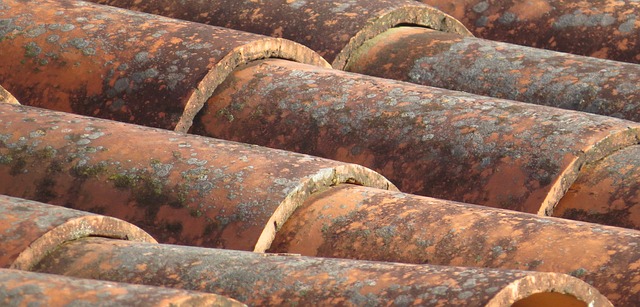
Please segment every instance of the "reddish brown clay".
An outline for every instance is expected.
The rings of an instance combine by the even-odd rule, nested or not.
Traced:
[[[605,60],[519,46],[414,27],[397,27],[389,30],[370,40],[353,54],[345,70],[365,74],[495,97],[582,111],[640,121],[640,90],[637,85],[640,81],[640,65]]]
[[[636,182],[640,182],[640,146],[632,146],[619,151],[591,165],[585,166],[580,175],[553,212],[554,216],[630,228],[640,229],[640,192]]]
[[[483,267],[554,272],[569,274],[584,280],[595,287],[615,304],[621,306],[629,306],[640,300],[640,232],[633,230],[538,216],[510,211],[469,205],[399,193],[354,186],[343,185],[313,196],[293,214],[278,233],[270,251],[293,253],[314,256],[444,265]]]
[[[1,86],[0,87],[0,102],[4,103],[15,104],[19,104],[19,103],[15,97],[9,92]]]
[[[569,55],[470,38],[463,30],[455,30],[450,26],[434,26],[433,17],[440,16],[448,21],[450,17],[423,7],[414,7],[410,11],[417,16],[409,18],[409,11],[404,12],[407,1],[385,1],[373,0],[350,3],[319,1],[202,1],[195,0],[181,1],[172,0],[152,1],[114,0],[93,0],[98,2],[122,7],[279,37],[288,38],[308,46],[325,56],[336,68],[383,77],[504,98],[577,110],[640,121],[640,109],[635,102],[640,96],[636,88],[640,74],[638,66]],[[531,7],[518,2],[512,6],[524,14],[531,13]],[[356,33],[368,18],[373,30],[364,30],[366,38]],[[483,0],[477,8],[485,11],[493,5]],[[575,46],[572,35],[562,42]],[[404,30],[395,29],[400,25],[414,25]],[[535,1],[528,4],[533,6],[550,1]],[[579,24],[582,15],[578,14],[575,21]],[[372,44],[376,45],[374,51],[368,50]],[[419,18],[432,21],[419,23]],[[508,28],[511,33],[520,30]],[[427,27],[441,31],[428,31]],[[581,1],[581,7],[587,2]]]
[[[576,178],[582,165],[603,158],[621,148],[638,143],[638,124],[612,118],[467,94],[321,68],[279,60],[256,62],[238,69],[220,86],[194,122],[193,133],[290,150],[360,164],[377,170],[399,186],[404,192],[541,214],[549,213]]]
[[[479,37],[529,46],[627,62],[640,63],[640,4],[636,1],[582,0],[566,1],[562,0],[419,0],[419,1],[436,7],[458,19]]]
[[[153,238],[137,227],[118,219],[91,214],[79,211],[6,196],[0,194],[0,268],[28,269],[48,253],[55,249],[62,243],[84,237],[95,236],[123,239],[146,242],[156,242]]]
[[[293,211],[311,194],[335,185],[347,182],[380,188],[396,188],[377,173],[360,166],[288,152],[145,127],[22,106],[2,104],[0,111],[0,193],[74,208],[120,218],[137,225],[162,242],[250,250],[263,250],[267,248],[276,231]]]
[[[178,306],[190,307],[203,306],[246,306],[232,299],[217,295],[165,288],[75,278],[14,270],[0,269],[0,305],[7,306],[102,306],[106,305],[115,306],[163,306],[167,307]]]
[[[289,41],[130,11],[73,0],[37,0],[31,1],[7,0],[0,6],[0,51],[2,58],[0,65],[0,83],[24,104],[157,127],[187,131],[192,119],[215,88],[237,65],[257,59],[272,57],[289,59],[317,65],[328,65],[322,58],[304,46]]]
[[[469,35],[469,31],[456,20],[431,7],[409,0],[370,0],[348,1],[296,0],[283,1],[279,0],[251,1],[223,0],[210,1],[190,0],[168,0],[146,1],[124,0],[90,0],[95,2],[218,26],[289,39],[309,47],[319,53],[336,68],[342,69],[349,59],[353,51],[366,41],[392,27],[402,24],[406,24],[427,27],[447,32]]]
[[[531,301],[542,299],[555,306],[610,306],[609,302],[595,289],[580,280],[563,274],[419,265],[303,257],[292,255],[261,254],[235,251],[152,244],[132,244],[125,241],[91,238],[71,242],[57,250],[39,264],[35,270],[86,278],[101,279],[187,289],[217,293],[229,296],[254,306],[278,305],[333,306],[425,305],[436,306],[509,306],[532,306]]]

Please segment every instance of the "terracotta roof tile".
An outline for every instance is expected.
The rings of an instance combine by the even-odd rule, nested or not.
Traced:
[[[2,254],[0,254],[0,268],[29,269],[46,255],[65,242],[91,236],[99,236],[146,242],[156,242],[153,238],[136,226],[115,218],[87,213],[62,207],[49,205],[27,200],[0,195],[0,242],[2,242]]]
[[[390,191],[385,191],[356,186],[342,185],[312,196],[290,218],[277,235],[269,252],[284,253],[297,253],[308,256],[358,259],[409,263],[542,271],[563,273],[575,276],[594,286],[617,305],[628,306],[640,300],[636,281],[640,281],[640,232],[635,230],[565,220],[453,202]]]
[[[183,1],[162,0],[150,2],[119,0],[91,0],[94,2],[188,20],[266,35],[286,38],[300,43],[311,48],[330,62],[334,68],[342,69],[356,49],[369,39],[399,24],[412,24],[449,32],[470,35],[469,31],[459,22],[440,11],[412,0],[380,0],[334,1],[311,0],[299,1],[242,1],[228,0],[206,1],[191,0]]]
[[[36,106],[164,128],[186,131],[195,115],[220,82],[237,66],[250,61],[267,57],[276,57],[324,66],[328,65],[322,58],[309,49],[297,43],[229,29],[210,26],[73,0],[52,1],[40,0],[31,2],[7,1],[0,9],[0,17],[9,22],[2,32],[5,42],[2,46],[3,58],[0,67],[4,87],[20,100]]]
[[[0,3],[0,81],[24,104],[282,148],[346,162],[46,110],[0,103],[0,193],[118,217],[124,220],[0,196],[1,266],[83,277],[221,293],[251,304],[423,304],[507,306],[578,303],[631,305],[640,300],[638,231],[543,217],[382,190],[395,188],[386,178],[354,162],[376,170],[398,184],[403,191],[535,213],[559,215],[638,229],[637,181],[639,124],[611,118],[492,98],[327,69],[321,54],[335,66],[403,80],[427,54],[443,65],[437,76],[471,86],[465,90],[522,100],[522,91],[537,86],[529,76],[541,76],[556,85],[576,79],[580,85],[544,93],[552,102],[565,92],[573,93],[562,103],[582,110],[629,118],[635,111],[624,101],[633,95],[637,66],[525,48],[471,38],[462,24],[444,13],[411,0],[309,1],[163,1],[139,3],[130,1],[104,0],[111,4],[290,39],[309,47],[290,41],[72,0],[8,1]],[[82,290],[67,286],[118,287],[132,305],[161,305],[176,301],[140,301],[150,289],[2,270],[0,274],[0,300],[17,305],[25,286],[42,289],[43,296],[27,298],[61,305]],[[272,250],[324,256],[391,261],[378,262],[253,253],[138,242],[154,240],[136,226],[154,235],[160,242],[264,251],[276,240]],[[220,305],[222,298],[165,289],[152,291],[191,306],[205,300]],[[487,61],[479,68],[482,57],[498,52],[512,57],[506,62]],[[611,89],[606,96],[592,98],[581,86]],[[52,278],[71,290],[57,293],[41,283]],[[446,267],[420,264],[424,262],[494,268]],[[504,75],[502,64],[525,66]],[[437,52],[459,48],[459,52],[440,59]],[[482,74],[466,74],[466,60]],[[17,103],[0,87],[0,100]],[[469,84],[445,76],[463,74]],[[436,78],[407,80],[429,85]],[[503,79],[515,82],[516,87],[500,86]],[[503,270],[522,269],[557,273]]]
[[[128,124],[23,106],[0,104],[0,182],[0,194],[31,199],[121,218],[141,227],[161,242],[262,251],[268,247],[276,231],[296,208],[311,194],[346,182],[387,189],[395,187],[381,175],[358,165],[328,160],[295,153]]]
[[[385,97],[370,92],[367,82],[375,83],[374,88],[389,81],[362,80],[360,89],[350,84],[336,89],[337,80],[319,83],[321,73],[290,64],[284,69],[270,62],[258,67],[240,68],[224,82],[205,106],[191,132],[264,145],[358,163],[374,168],[398,184],[403,191],[486,205],[550,214],[577,175],[576,171],[587,161],[576,160],[560,162],[569,156],[537,156],[551,153],[549,147],[578,154],[596,151],[535,142],[550,139],[551,135],[535,133],[526,141],[507,139],[505,145],[512,143],[526,154],[535,155],[520,170],[513,172],[499,167],[505,154],[491,155],[487,146],[494,143],[485,137],[509,134],[498,129],[476,130],[496,117],[480,115],[457,136],[447,136],[445,142],[409,142],[402,134],[411,131],[407,139],[423,132],[422,138],[445,136],[431,129],[433,120],[423,123],[429,129],[416,132],[421,123],[407,123],[396,128],[398,134],[389,141],[375,139],[376,135],[394,133],[392,128],[373,133],[378,127],[371,123],[357,125],[359,118],[347,120],[346,113],[374,114],[378,121],[382,114],[425,114],[425,110],[408,110],[393,106],[391,112],[370,107],[364,111],[352,112],[354,100],[359,100],[359,107],[379,104],[382,98],[392,101],[416,99],[410,94],[398,95],[387,88]],[[138,3],[118,0],[105,0],[98,2],[216,25],[220,25],[291,39],[307,45],[334,62],[333,66],[357,72],[429,85],[636,120],[640,119],[636,99],[640,66],[524,47],[461,36],[464,32],[444,14],[411,2],[363,1],[346,4],[317,1],[291,2],[166,1]],[[564,134],[560,139],[578,144],[587,135],[568,137],[565,130],[574,123],[542,119],[527,129]],[[532,116],[521,109],[498,115],[495,125],[505,128],[504,118],[521,113],[525,119]],[[638,142],[633,135],[627,135],[624,144],[604,145],[609,153]],[[591,197],[592,207],[607,207],[620,200]],[[502,148],[518,161],[522,155],[513,148]],[[316,16],[321,22],[326,14],[332,19],[320,28],[314,23]],[[506,193],[493,191],[502,188],[515,176],[515,182]],[[435,166],[414,162],[431,155]],[[373,140],[364,140],[352,130],[366,131]],[[342,75],[336,78],[343,82],[354,82],[355,76]],[[574,216],[591,221],[604,221],[592,216],[583,214]],[[363,148],[372,149],[374,144],[384,153],[361,152]],[[324,33],[337,25],[341,26],[334,36]],[[428,170],[435,176],[433,180],[420,176]],[[436,16],[442,17],[443,24],[430,24]],[[342,64],[335,54],[349,54]],[[478,169],[477,173],[465,173],[460,169]],[[415,8],[412,15],[403,10],[407,7]],[[435,31],[416,26],[427,26],[445,31]],[[352,40],[343,39],[341,33],[348,33]],[[333,105],[313,106],[334,100]],[[542,151],[535,150],[525,144],[546,149]],[[476,188],[470,188],[460,182],[475,184]],[[336,130],[324,132],[332,123]],[[443,148],[452,152],[436,152],[436,148]],[[444,121],[453,124],[453,114]],[[384,120],[380,125],[391,125],[391,120]],[[249,23],[243,15],[254,16]],[[475,103],[487,105],[480,97]],[[592,190],[584,190],[585,195],[593,195]],[[435,148],[426,153],[421,147]],[[477,185],[479,180],[487,180],[486,184]],[[510,179],[497,179],[502,174]],[[564,163],[560,170],[551,170]],[[555,121],[558,127],[548,126]],[[611,214],[612,208],[602,213]],[[545,194],[535,194],[546,189]]]
[[[601,1],[579,0],[566,1],[548,0],[523,1],[501,0],[487,1],[483,0],[417,0],[423,3],[432,5],[460,20],[477,36],[493,40],[509,42],[517,44],[627,62],[640,63],[640,25],[636,20],[640,14],[640,7],[636,1]]]
[[[640,95],[635,85],[640,81],[640,66],[530,48],[470,37],[464,28],[449,16],[428,6],[421,6],[412,1],[392,1],[370,0],[348,3],[321,1],[295,1],[290,3],[281,1],[158,1],[136,2],[125,0],[92,0],[96,2],[267,35],[282,37],[304,44],[322,55],[337,68],[354,72],[495,97],[582,111],[640,121],[640,106],[637,102]],[[482,17],[490,11],[497,14],[506,14],[515,12],[532,20],[518,20],[525,26],[536,24],[535,28],[515,28],[525,33],[514,31],[514,24],[504,24],[493,19],[490,25],[479,27],[466,23],[469,27],[481,31],[491,29],[521,36],[522,40],[537,39],[536,44],[549,38],[547,31],[562,35],[567,47],[582,54],[599,43],[606,45],[606,50],[618,48],[625,50],[635,44],[628,33],[619,35],[612,41],[604,38],[602,31],[613,30],[614,22],[608,28],[591,31],[550,28],[546,22],[577,7],[585,8],[596,17],[605,13],[619,15],[620,22],[625,18],[623,13],[609,11],[622,8],[640,13],[640,7],[622,3],[597,6],[583,0],[566,4],[557,1],[540,1],[531,6],[511,5],[509,1],[489,4],[485,1],[456,1],[455,6],[448,1],[426,0],[422,2],[434,4],[462,20],[466,20],[473,4],[483,8]],[[529,15],[546,4],[548,11],[541,15]],[[200,14],[203,10],[211,13]]]
[[[119,283],[100,280],[81,279],[57,275],[37,273],[16,270],[0,269],[0,303],[4,306],[167,306],[185,307],[208,306],[247,306],[233,299],[214,294],[201,293],[176,289]]]
[[[87,278],[139,283],[216,293],[237,299],[252,306],[279,305],[349,305],[353,306],[376,305],[509,306],[520,299],[537,300],[535,293],[558,303],[582,301],[591,303],[595,306],[606,306],[610,303],[592,287],[586,283],[564,274],[478,268],[466,268],[362,261],[254,253],[216,249],[193,248],[173,245],[139,244],[124,241],[99,238],[88,238],[65,244],[33,270]],[[561,293],[554,293],[559,287],[563,289]]]
[[[600,59],[527,47],[414,27],[398,27],[390,30],[370,40],[352,57],[346,70],[354,72],[477,94],[538,104],[640,121],[640,92],[636,84],[640,83],[640,65]]]
[[[253,305],[292,303],[321,304],[381,304],[392,301],[396,303],[486,306],[505,306],[521,300],[568,302],[582,301],[603,306],[609,305],[608,300],[586,283],[564,274],[473,268],[466,268],[314,258],[280,254],[264,254],[155,244],[143,233],[133,225],[111,218],[9,197],[1,195],[0,200],[4,228],[2,242],[17,242],[15,250],[24,249],[10,267],[39,272],[92,279],[81,280],[0,269],[0,298],[12,304],[26,300],[57,305],[64,305],[87,300],[116,304],[161,306],[171,303],[180,303],[190,306],[226,300],[222,297],[171,290],[101,282],[105,280],[210,292],[233,297]],[[26,263],[19,258],[36,248],[39,256]],[[370,189],[375,194],[384,190]],[[48,242],[42,249],[39,242]],[[564,289],[559,294],[555,291],[560,287]],[[155,291],[151,297],[146,291]],[[16,236],[25,233],[29,236]]]
[[[607,117],[480,96],[303,65],[280,60],[267,60],[250,64],[235,71],[221,86],[198,116],[191,131],[198,134],[290,150],[363,165],[372,168],[391,180],[404,192],[515,210],[549,215],[579,174],[584,165],[602,159],[620,149],[638,144],[639,124]],[[597,208],[617,199],[599,199],[607,203],[599,204],[592,201],[588,204]],[[621,185],[638,184],[629,178],[630,182]]]

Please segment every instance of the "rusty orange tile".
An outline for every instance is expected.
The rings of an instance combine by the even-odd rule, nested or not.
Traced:
[[[344,185],[313,196],[291,216],[278,233],[269,252],[294,253],[311,256],[440,265],[478,267],[554,272],[573,275],[592,285],[618,306],[629,306],[640,300],[640,231],[586,223],[464,204],[394,192],[355,186]]]
[[[640,121],[640,107],[628,101],[637,101],[640,95],[635,89],[640,70],[638,66],[575,56],[476,39],[446,23],[455,24],[454,20],[445,14],[405,1],[388,1],[372,0],[346,4],[338,2],[314,1],[283,2],[279,1],[215,1],[211,2],[170,0],[146,2],[123,0],[93,0],[101,3],[243,30],[278,37],[284,37],[305,44],[326,57],[336,68],[350,71],[496,97],[577,110]],[[521,17],[549,18],[547,10],[565,6],[557,1],[537,1],[530,5],[500,3],[519,12]],[[470,2],[457,1],[457,8],[440,2],[453,15],[460,18],[470,10]],[[488,2],[470,1],[480,9],[501,10]],[[594,41],[588,38],[575,45],[573,33],[563,41],[572,47]],[[446,20],[445,25],[432,25],[437,19]],[[588,31],[589,37],[603,34]],[[537,4],[553,3],[540,8]],[[398,26],[412,26],[402,30]],[[411,11],[402,12],[411,5]],[[510,32],[522,30],[509,28]],[[317,24],[328,19],[329,23]],[[588,1],[580,1],[581,7]]]
[[[161,242],[251,250],[264,250],[270,243],[276,231],[296,207],[312,194],[332,186],[348,182],[380,188],[396,188],[379,174],[360,166],[288,152],[139,126],[28,107],[2,104],[0,111],[0,193],[121,218],[142,228]]]
[[[627,62],[640,63],[640,23],[637,19],[640,15],[640,5],[634,1],[607,1],[575,0],[571,1],[553,0],[497,0],[493,1],[479,0],[418,0],[442,10],[462,22],[477,36],[493,40],[502,41],[523,45]]]
[[[156,287],[75,278],[62,276],[5,269],[0,269],[0,304],[4,306],[97,306],[101,305],[126,306],[226,306],[247,306],[235,300],[219,295]]]
[[[585,166],[576,180],[554,210],[553,216],[630,228],[640,229],[640,196],[637,184],[640,180],[640,146],[632,146],[616,152],[603,159]]]
[[[145,242],[156,242],[152,237],[137,227],[121,220],[51,205],[0,195],[0,268],[28,269],[40,260],[43,256],[52,251],[65,242],[89,236],[99,236]]]
[[[289,41],[130,11],[73,0],[38,0],[30,1],[6,0],[0,8],[0,18],[3,22],[0,40],[0,53],[4,54],[0,66],[0,78],[2,85],[24,104],[157,127],[185,131],[190,125],[191,120],[215,88],[237,65],[266,57],[284,58],[319,65],[328,65],[322,58],[306,47]]]
[[[243,1],[229,0],[207,1],[190,0],[182,1],[164,0],[152,1],[110,0],[90,0],[95,2],[218,26],[289,39],[309,47],[319,53],[336,68],[342,69],[354,50],[367,40],[394,26],[401,24],[412,24],[439,30],[469,35],[469,31],[459,22],[442,12],[412,0],[388,0],[326,1],[309,0],[289,1],[272,0],[266,1]]]
[[[564,306],[568,303],[598,306],[610,306],[609,302],[596,289],[577,279],[563,274],[472,268],[451,267],[304,257],[293,255],[261,254],[227,250],[192,248],[172,245],[136,244],[125,241],[96,238],[89,238],[68,243],[50,255],[36,267],[36,271],[53,273],[86,278],[145,284],[210,292],[232,297],[253,306],[296,304],[308,306],[329,305],[353,306],[374,305],[507,306],[545,301]]]
[[[295,151],[363,165],[378,171],[397,185],[404,192],[540,214],[549,214],[575,179],[584,164],[603,158],[619,149],[638,143],[639,124],[613,118],[468,94],[310,66],[274,59],[253,63],[238,69],[217,89],[207,105],[195,119],[191,132],[204,135]]]
[[[477,94],[593,113],[632,120],[640,122],[640,91],[637,85],[640,81],[640,65],[599,59],[520,46],[415,27],[401,27],[391,29],[369,41],[352,56],[344,70],[353,72]]]

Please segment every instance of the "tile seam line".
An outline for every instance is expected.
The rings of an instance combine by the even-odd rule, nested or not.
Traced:
[[[72,218],[46,232],[29,244],[26,249],[22,251],[9,267],[10,269],[29,270],[41,260],[60,246],[68,242],[74,241],[86,237],[102,237],[112,239],[124,240],[140,242],[158,243],[153,237],[143,230],[136,226],[120,219],[107,216],[99,215],[88,213],[88,215]],[[33,253],[38,251],[38,255]]]
[[[541,204],[537,214],[541,216],[552,216],[553,211],[569,189],[579,176],[585,165],[596,163],[614,154],[619,151],[629,147],[635,146],[640,144],[640,126],[629,124],[626,128],[613,131],[608,135],[598,140],[588,148],[580,152],[559,175],[552,185],[550,190]]]
[[[396,186],[383,176],[378,173],[363,166],[355,164],[345,164],[327,168],[321,169],[313,175],[308,176],[288,193],[273,212],[268,220],[253,249],[254,252],[263,253],[270,247],[278,231],[282,226],[297,209],[305,203],[308,198],[317,193],[320,193],[339,185],[344,184],[354,184],[362,186],[394,191],[399,191]]]
[[[265,38],[244,44],[233,49],[209,70],[202,80],[199,81],[186,103],[182,114],[174,130],[175,132],[187,133],[191,126],[195,117],[211,97],[218,86],[223,83],[230,74],[237,68],[243,65],[251,62],[269,58],[278,58],[326,68],[330,68],[330,64],[314,51],[303,45],[292,41],[280,38],[276,38],[264,37]]]
[[[331,65],[334,69],[344,70],[348,66],[353,55],[370,40],[392,28],[402,25],[417,27],[422,27],[445,32],[459,34],[463,36],[469,36],[473,37],[473,35],[461,22],[449,15],[435,8],[425,5],[405,5],[401,7],[389,9],[378,14],[373,18],[369,19],[364,26],[354,35],[350,39],[346,46],[343,47],[336,56]]]

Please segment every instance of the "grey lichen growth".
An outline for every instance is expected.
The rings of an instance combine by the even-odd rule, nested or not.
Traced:
[[[594,27],[598,26],[605,27],[613,24],[616,20],[612,15],[608,14],[600,14],[588,15],[584,14],[579,10],[577,10],[572,13],[563,15],[559,17],[557,21],[554,22],[553,27],[556,29],[562,29],[570,27]]]
[[[24,45],[25,52],[25,57],[32,58],[36,57],[41,53],[42,49],[42,48],[38,46],[35,42],[30,42]]]

